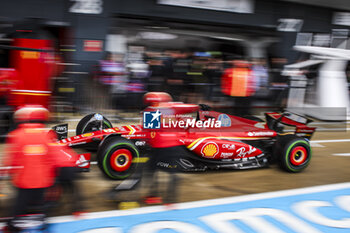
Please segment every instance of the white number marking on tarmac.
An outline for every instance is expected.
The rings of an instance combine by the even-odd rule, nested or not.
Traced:
[[[335,154],[331,154],[334,156],[350,156],[350,153],[333,153]]]

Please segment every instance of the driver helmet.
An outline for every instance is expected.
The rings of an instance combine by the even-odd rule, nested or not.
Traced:
[[[164,92],[147,92],[143,97],[143,101],[146,106],[152,106],[160,104],[158,103],[171,102],[172,100],[172,98],[168,93]]]

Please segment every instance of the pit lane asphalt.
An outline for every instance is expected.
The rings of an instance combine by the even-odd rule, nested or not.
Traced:
[[[312,152],[313,156],[309,167],[300,173],[294,174],[285,172],[279,169],[277,165],[272,165],[268,168],[239,171],[232,171],[222,170],[206,172],[188,173],[183,173],[179,175],[181,178],[179,188],[178,202],[192,201],[250,194],[273,191],[305,187],[319,185],[337,183],[350,181],[350,130],[341,132],[329,130],[330,131],[316,132],[312,140]],[[113,210],[118,209],[118,204],[116,200],[133,200],[138,199],[146,194],[144,187],[139,192],[126,192],[118,194],[115,199],[107,198],[105,193],[121,182],[106,180],[96,165],[92,165],[91,172],[81,174],[81,178],[78,182],[83,194],[83,202],[87,211],[91,212],[96,211]],[[9,181],[1,181],[0,184],[0,203],[0,217],[6,216],[14,191]],[[57,216],[70,214],[70,210],[68,202],[69,197],[64,197],[62,201],[63,204],[56,208],[53,215]],[[159,173],[162,189],[164,187],[168,177],[166,173]],[[69,121],[69,125],[70,129],[74,129],[76,124],[74,121]],[[121,124],[113,124],[116,126],[129,124],[125,122]],[[1,144],[0,151],[3,151],[5,145]],[[69,136],[74,136],[72,131]],[[346,138],[349,141],[341,141]]]

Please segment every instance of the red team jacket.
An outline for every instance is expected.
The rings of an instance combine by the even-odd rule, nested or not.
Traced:
[[[222,77],[221,88],[222,88],[222,92],[226,95],[237,97],[245,97],[250,96],[255,93],[254,82],[254,78],[250,69],[246,67],[234,67],[236,68],[232,68],[226,69]]]
[[[43,129],[44,125],[35,123],[30,123],[26,124],[21,124],[18,129],[12,131],[9,135],[7,143],[5,165],[8,166],[15,167],[11,171],[12,181],[16,187],[29,189],[36,188],[46,188],[52,185],[56,176],[57,168],[67,166],[75,166],[76,156],[77,156],[70,148],[59,146],[54,143],[54,138],[47,130]]]

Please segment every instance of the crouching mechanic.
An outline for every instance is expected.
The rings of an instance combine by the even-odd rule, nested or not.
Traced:
[[[44,127],[44,123],[48,120],[49,114],[48,110],[40,106],[33,105],[19,108],[14,114],[14,120],[19,126],[8,135],[4,165],[12,168],[9,170],[13,185],[18,190],[12,206],[10,209],[12,218],[8,224],[8,230],[13,231],[19,230],[14,225],[14,223],[17,217],[28,214],[29,208],[37,214],[45,214],[44,195],[47,188],[53,185],[59,168],[66,165],[59,157],[66,155],[64,153],[68,153],[72,156],[76,156],[74,152],[67,149],[63,152],[61,148],[52,143],[53,138]]]

